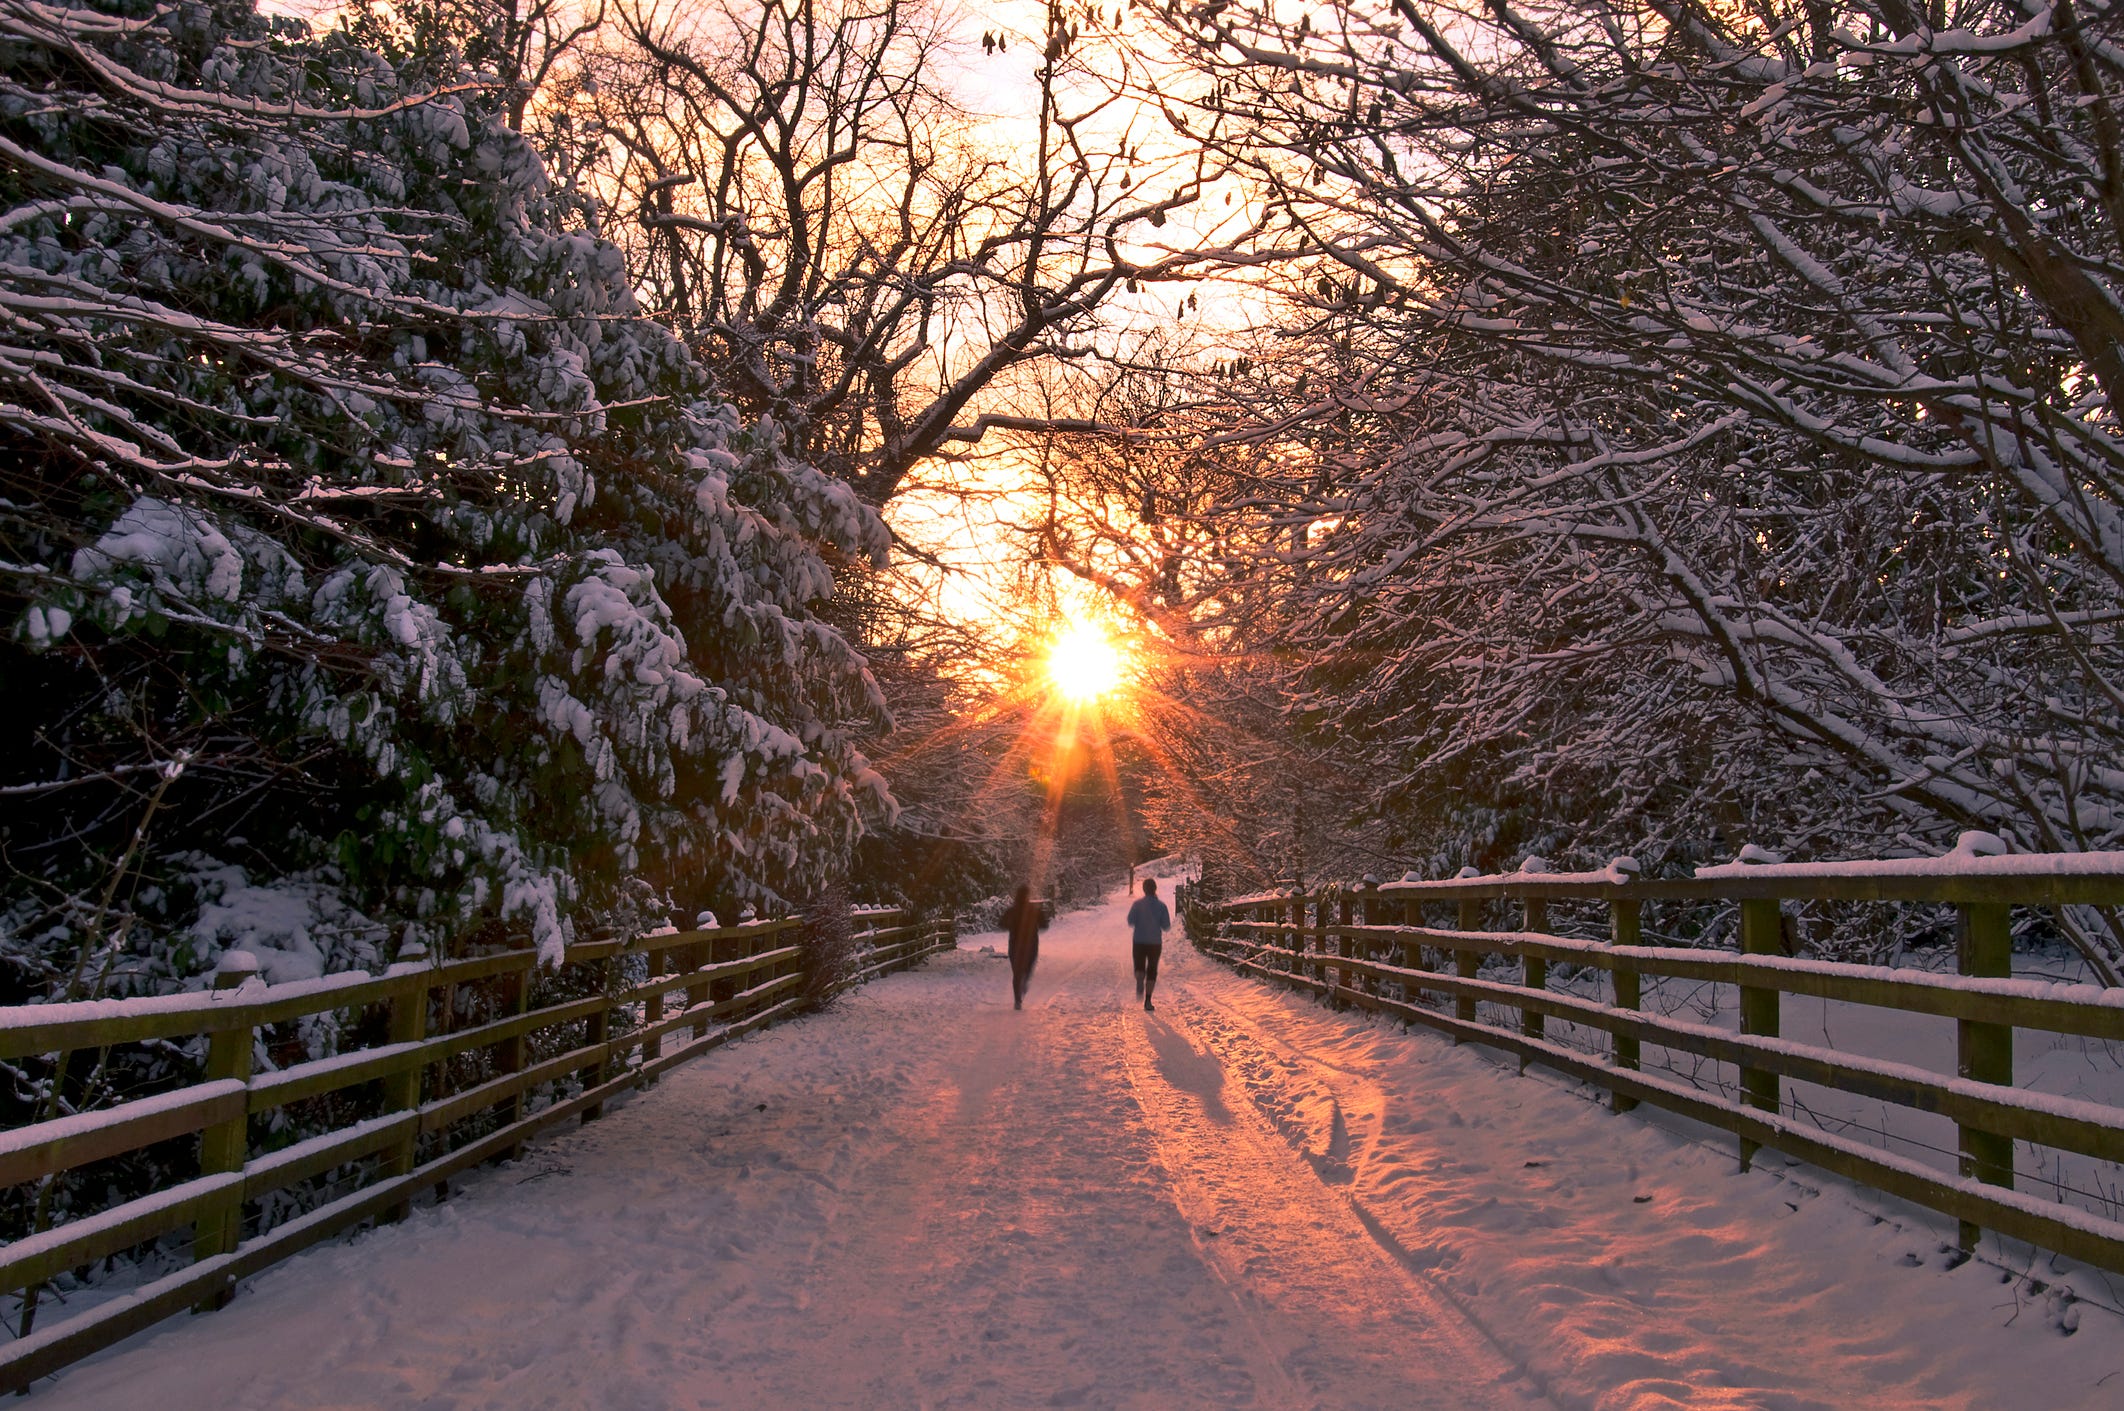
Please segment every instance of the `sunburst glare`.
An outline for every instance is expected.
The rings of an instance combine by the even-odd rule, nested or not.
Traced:
[[[1056,691],[1073,703],[1088,703],[1112,691],[1121,684],[1123,663],[1121,651],[1097,624],[1075,621],[1060,631],[1051,643],[1048,659],[1048,676]]]

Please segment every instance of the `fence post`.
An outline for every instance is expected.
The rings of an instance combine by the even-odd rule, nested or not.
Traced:
[[[1358,883],[1357,912],[1361,926],[1382,926],[1387,923],[1378,891],[1378,879],[1371,873],[1364,873],[1364,880]],[[1349,937],[1349,943],[1341,949],[1356,960],[1376,960],[1378,956],[1378,939],[1365,934],[1364,937]],[[1384,987],[1377,975],[1366,975],[1363,970],[1351,975],[1351,988],[1362,994],[1381,994]]]
[[[436,1010],[440,1025],[440,1036],[446,1037],[455,1031],[457,987],[454,983],[446,983],[438,987]],[[429,1096],[430,1100],[439,1100],[454,1094],[449,1061],[446,1057],[435,1065],[435,1078]],[[450,1194],[448,1178],[438,1181],[433,1189],[435,1200],[439,1203],[448,1199]]]
[[[389,1001],[387,1040],[393,1044],[418,1042],[426,1038],[429,986],[418,974]],[[391,1113],[417,1111],[425,1065],[413,1063],[392,1073],[381,1082],[384,1108]],[[381,1175],[386,1179],[409,1175],[417,1162],[419,1132],[417,1120],[391,1147],[382,1164]],[[386,1223],[404,1219],[410,1210],[410,1194],[393,1203],[379,1218]],[[401,950],[399,961],[418,963],[426,960],[426,947],[417,943]]]
[[[659,991],[644,997],[643,1030],[654,1027],[663,1018],[664,994]],[[647,979],[653,982],[662,977],[666,970],[666,960],[674,953],[668,950],[650,952],[646,956]],[[660,1035],[645,1040],[642,1045],[639,1063],[644,1069],[662,1055],[662,1039]],[[653,1084],[656,1080],[652,1077],[645,1081]]]
[[[754,988],[803,972],[806,956],[801,950],[798,955],[780,960],[768,967],[765,973],[755,972],[747,978],[746,988]],[[866,956],[878,948],[876,933],[882,922],[897,923],[900,913],[875,914],[865,919],[868,930],[865,948]],[[781,939],[779,935],[763,935],[755,933],[747,941],[748,958],[756,958],[777,948]],[[748,1017],[766,1007],[768,1001],[756,998],[748,1007]]]
[[[774,968],[773,980],[804,975],[807,958],[806,953],[800,948],[798,953],[779,962]],[[755,943],[754,953],[758,954],[763,949],[772,949],[782,943],[782,933],[762,934]],[[905,924],[911,920],[911,914],[906,908],[899,908],[895,917],[895,924]],[[782,1003],[788,996],[784,996],[773,1003]]]
[[[685,948],[682,962],[689,974],[696,972],[709,963],[711,955],[711,942],[701,941]],[[709,988],[706,980],[697,980],[685,990],[687,1010],[695,1010],[708,1000]],[[706,1036],[710,1020],[704,1015],[697,1015],[690,1029],[691,1037],[698,1039]]]
[[[1769,955],[1781,952],[1781,904],[1773,898],[1741,901],[1741,951],[1747,955]],[[1747,1036],[1778,1038],[1780,1029],[1780,992],[1774,989],[1742,985],[1739,996],[1740,1033]],[[1775,1114],[1779,1107],[1779,1080],[1776,1073],[1741,1067],[1740,1076],[1744,1103],[1761,1111]],[[1744,1138],[1739,1143],[1740,1169],[1748,1170],[1759,1145]]]
[[[1419,938],[1410,938],[1400,945],[1400,961],[1405,968],[1424,971],[1431,970],[1429,952]],[[1424,921],[1420,906],[1412,898],[1402,897],[1397,907],[1396,924],[1405,927],[1421,925]],[[1422,1002],[1426,993],[1404,982],[1401,995],[1405,1002]]]
[[[198,1261],[234,1251],[241,1240],[242,1192],[240,1185],[217,1200],[195,1223],[194,1258]],[[201,1131],[200,1166],[202,1177],[243,1171],[248,1152],[248,1113],[240,1108],[235,1117]],[[208,1082],[234,1080],[248,1084],[253,1072],[253,1027],[247,1023],[209,1035],[205,1077]],[[234,991],[256,977],[259,963],[249,951],[226,952],[218,965],[213,983],[215,991]],[[203,1312],[226,1306],[234,1294],[232,1281],[218,1287],[196,1307]]]
[[[1465,898],[1458,904],[1457,929],[1464,932],[1481,930],[1483,904],[1476,898]],[[1455,951],[1455,972],[1460,978],[1472,979],[1478,976],[1481,957],[1471,949],[1462,948]],[[1476,1001],[1472,995],[1456,996],[1456,1018],[1470,1024],[1476,1020]],[[1463,879],[1481,875],[1472,867],[1463,867],[1457,875]],[[1463,1043],[1463,1038],[1456,1034],[1454,1044]]]
[[[1305,897],[1302,891],[1294,891],[1287,895],[1287,917],[1285,908],[1279,907],[1277,919],[1281,923],[1287,920],[1288,929],[1286,945],[1295,955],[1285,963],[1293,971],[1303,970],[1303,962],[1295,958],[1306,951]]]
[[[1338,939],[1331,952],[1336,962],[1333,968],[1335,982],[1331,993],[1355,991],[1358,986],[1358,978],[1348,963],[1356,957],[1359,943],[1356,937],[1346,934]],[[1353,892],[1353,924],[1359,926],[1368,924],[1368,899],[1363,896],[1363,884],[1360,879]]]
[[[1354,897],[1348,888],[1344,887],[1340,892],[1334,909],[1332,921],[1344,927],[1355,924],[1355,908]],[[1329,950],[1328,929],[1331,918],[1324,896],[1318,911],[1320,930],[1317,951],[1324,956]],[[1311,978],[1325,980],[1325,970],[1323,965]]]
[[[522,968],[506,975],[502,982],[502,1012],[512,1018],[524,1015],[528,1010],[532,973],[538,962],[533,957]],[[495,1063],[500,1074],[514,1074],[523,1070],[529,1043],[523,1034],[518,1034],[497,1045]],[[520,1089],[503,1104],[502,1120],[509,1126],[522,1121],[526,1114],[527,1094]],[[507,1161],[521,1160],[524,1148],[520,1141],[502,1151],[496,1159]]]
[[[1966,977],[2007,978],[2011,971],[2010,907],[2003,904],[1971,904],[1958,907],[1958,972]],[[2014,1082],[2013,1026],[1969,1020],[1957,1020],[1957,1072],[1963,1079],[2010,1088]],[[2011,1189],[2015,1182],[2012,1139],[1962,1124],[1958,1127],[1961,1175]],[[1981,1233],[1975,1222],[1963,1221],[1959,1224],[1960,1248],[1973,1253]]]
[[[710,958],[712,963],[720,964],[741,959],[744,942],[742,937],[719,936],[711,942]],[[732,998],[737,992],[738,981],[727,977],[715,979],[711,984],[710,997],[712,1001],[719,1005]]]
[[[1546,933],[1549,926],[1547,900],[1540,897],[1528,896],[1523,898],[1524,930],[1529,933]],[[1528,953],[1522,953],[1523,986],[1530,990],[1541,990],[1546,988],[1547,959]],[[1545,1035],[1545,1015],[1535,1010],[1523,1009],[1521,1025],[1523,1036],[1538,1039]],[[1519,1063],[1523,1072],[1527,1061],[1523,1054]]]
[[[1611,903],[1611,945],[1620,947],[1641,945],[1641,903],[1634,899],[1619,898]],[[1611,972],[1615,1008],[1636,1012],[1641,1006],[1641,977],[1633,963],[1618,959]],[[1637,1071],[1640,1065],[1640,1040],[1633,1035],[1617,1034],[1613,1035],[1613,1062],[1618,1069]],[[1628,1112],[1638,1104],[1636,1099],[1611,1090],[1611,1109],[1617,1113]]]
[[[601,956],[587,964],[596,992],[603,1000],[601,1007],[588,1017],[586,1024],[586,1046],[604,1046],[609,1042],[613,1004],[610,992],[611,962],[609,957]],[[601,1052],[595,1060],[577,1071],[578,1078],[585,1090],[601,1086],[608,1068],[608,1055]],[[581,1115],[581,1122],[586,1124],[602,1117],[604,1105],[600,1102],[586,1107]]]

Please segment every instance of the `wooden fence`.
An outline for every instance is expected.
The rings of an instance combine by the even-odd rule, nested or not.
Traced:
[[[378,976],[360,972],[268,987],[248,968],[224,968],[210,993],[0,1009],[0,1060],[51,1059],[63,1075],[70,1059],[131,1045],[204,1040],[203,1072],[188,1087],[0,1133],[0,1187],[48,1181],[86,1165],[196,1137],[198,1177],[36,1232],[0,1248],[0,1291],[31,1293],[57,1275],[192,1228],[192,1258],[179,1271],[72,1315],[30,1328],[0,1352],[0,1391],[12,1391],[177,1312],[225,1303],[239,1281],[359,1221],[403,1217],[415,1195],[478,1163],[517,1153],[531,1134],[570,1117],[597,1118],[605,1103],[722,1044],[793,1013],[818,992],[805,972],[800,920],[790,919],[570,946],[558,971],[539,971],[528,949],[445,962],[401,961]],[[827,987],[835,993],[956,944],[951,921],[912,924],[896,910],[853,912],[856,948],[847,971]],[[330,1057],[254,1072],[254,1053],[288,1045],[289,1026],[323,1017],[370,1041]],[[309,1116],[304,1139],[267,1150],[276,1115],[293,1108]],[[284,1193],[337,1176],[321,1203],[289,1201]],[[289,1217],[252,1235],[262,1203],[278,1199]],[[533,980],[565,997],[530,1009]]]
[[[2124,853],[1713,867],[1688,880],[1643,881],[1621,867],[1593,874],[1518,873],[1242,897],[1190,915],[1199,947],[1245,971],[1515,1054],[1608,1088],[1617,1111],[1648,1102],[1734,1134],[1743,1166],[1765,1147],[1958,1219],[1964,1250],[1986,1229],[2124,1273],[2124,1222],[2015,1189],[2015,1143],[2112,1162],[2124,1161],[2124,1108],[2026,1091],[2014,1085],[2015,1030],[2124,1041],[2124,989],[2010,978],[2012,908],[2124,904]],[[1955,908],[1958,974],[1792,957],[1786,905],[1898,901]],[[1786,994],[1912,1012],[1954,1022],[1957,1072],[1950,1076],[1780,1035],[1781,998]],[[1826,1129],[1781,1101],[1787,1079],[1950,1118],[1958,1130],[1958,1170],[1953,1173]],[[1647,903],[1737,908],[1740,952],[1640,943]],[[1739,1033],[1641,1010],[1645,982],[1660,977],[1736,986]],[[1656,1046],[1737,1069],[1733,1096],[1643,1065],[1644,1048]],[[1605,911],[1604,939],[1573,939],[1553,933],[1548,910],[1557,902]],[[1553,1018],[1605,1036],[1598,1054],[1557,1042],[1545,1026]],[[1592,997],[1551,987],[1551,965],[1595,971]],[[1485,930],[1488,914],[1501,901],[1519,910],[1520,930]],[[1477,1012],[1483,1002],[1517,1012],[1500,1023]],[[1451,926],[1423,925],[1431,908],[1449,911]]]

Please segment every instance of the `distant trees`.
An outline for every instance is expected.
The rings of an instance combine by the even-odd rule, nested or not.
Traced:
[[[773,427],[740,418],[683,343],[637,310],[619,250],[589,234],[579,198],[550,184],[501,90],[442,43],[397,54],[223,3],[132,14],[82,7],[0,4],[0,307],[0,620],[13,748],[0,772],[5,818],[0,989],[13,998],[156,989],[193,982],[224,948],[249,943],[276,978],[364,964],[400,949],[521,936],[551,955],[580,927],[662,920],[665,898],[794,902],[844,862],[865,810],[883,814],[886,791],[853,742],[883,706],[861,660],[817,614],[840,564],[883,556],[882,525],[846,486],[794,457]]]
[[[1104,310],[1125,291],[1187,274],[1201,257],[1157,232],[1200,194],[1201,155],[1147,150],[1145,135],[1091,78],[1094,48],[1117,65],[1134,61],[1099,44],[1106,18],[1053,5],[1033,42],[972,58],[953,54],[942,17],[912,0],[732,0],[669,6],[626,0],[548,119],[556,145],[578,149],[584,177],[609,203],[608,233],[627,250],[631,280],[746,409],[789,429],[800,452],[882,506],[924,458],[978,439],[1002,409],[991,396],[1027,368],[1090,356]],[[957,64],[977,65],[1028,112],[980,116],[955,97]]]
[[[1105,377],[1077,391],[1084,416],[1107,429],[1048,440],[1039,449],[1020,527],[1047,570],[1089,587],[1141,627],[1130,686],[1116,707],[1123,731],[1144,762],[1136,801],[1158,845],[1198,856],[1213,883],[1363,874],[1382,865],[1381,838],[1351,808],[1366,791],[1359,760],[1303,724],[1315,712],[1295,695],[1294,667],[1304,658],[1289,636],[1311,590],[1311,516],[1285,512],[1293,449],[1280,434],[1263,434],[1255,419],[1269,403],[1233,407],[1228,392],[1255,369],[1250,360],[1198,368],[1175,337],[1132,348]]]
[[[1019,881],[1066,902],[1082,900],[1113,884],[1144,852],[1140,826],[1146,770],[1128,706],[1064,707],[1047,675],[1044,654],[1051,626],[1041,602],[1018,621],[952,622],[926,603],[907,601],[905,577],[881,573],[860,595],[872,599],[852,635],[865,642],[868,661],[892,707],[892,728],[863,741],[880,772],[892,782],[897,814],[867,829],[857,847],[852,879],[862,897],[936,909],[1007,896]]]
[[[1345,0],[1302,12],[1239,2],[1156,12],[1194,74],[1159,86],[1169,117],[1246,177],[1286,252],[1309,258],[1286,282],[1286,329],[1313,351],[1228,383],[1228,407],[1289,458],[1264,515],[1312,522],[1308,577],[1285,628],[1302,714],[1377,766],[1370,804],[1443,865],[1517,849],[1631,850],[1679,863],[1754,835],[1812,854],[1940,847],[1964,827],[1998,832],[2019,847],[2089,849],[2123,840],[2124,478],[2112,405],[2124,368],[2124,144],[2116,110],[2118,17],[2106,8],[1970,3],[1925,11],[1890,3],[1732,7],[1583,0],[1462,7]],[[2067,918],[2087,956],[2113,974],[2124,940],[2111,917]]]

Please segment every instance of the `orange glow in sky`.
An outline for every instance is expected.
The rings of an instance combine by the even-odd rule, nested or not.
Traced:
[[[1120,650],[1097,624],[1076,621],[1058,632],[1049,651],[1048,674],[1055,689],[1068,700],[1079,703],[1090,702],[1112,691],[1120,684],[1123,666]]]

